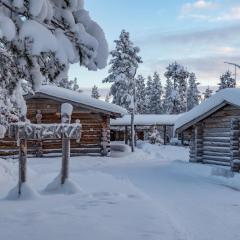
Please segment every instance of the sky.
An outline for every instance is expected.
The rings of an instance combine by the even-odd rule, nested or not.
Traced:
[[[114,40],[118,38],[122,29],[129,31],[131,40],[141,49],[140,54],[143,60],[138,72],[146,77],[155,71],[159,72],[164,83],[164,73],[167,65],[175,61],[183,65],[190,71],[195,73],[199,82],[203,85],[208,85],[212,86],[217,85],[220,75],[227,70],[234,71],[234,68],[224,63],[226,61],[240,63],[240,0],[218,0],[214,1],[194,0],[131,0],[85,0],[85,7],[90,13],[93,20],[97,21],[104,31],[109,45],[110,50],[114,48]],[[72,66],[69,74],[71,78],[77,77],[79,84],[82,88],[90,88],[95,84],[100,88],[108,88],[109,84],[103,84],[102,81],[107,75],[108,67],[103,70],[95,72],[90,72],[77,64]],[[240,79],[240,69],[239,71],[239,81]]]

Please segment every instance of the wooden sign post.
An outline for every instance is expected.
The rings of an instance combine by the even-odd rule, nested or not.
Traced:
[[[81,136],[81,127],[80,120],[78,120],[74,123],[70,124],[71,118],[71,113],[69,110],[73,108],[70,104],[66,105],[63,104],[68,110],[67,112],[62,112],[62,123],[58,124],[40,124],[22,123],[18,123],[10,125],[9,130],[9,137],[14,137],[18,141],[19,151],[19,180],[18,185],[19,187],[18,194],[21,195],[21,185],[27,181],[27,141],[30,140],[34,141],[51,140],[62,139],[62,151],[63,155],[62,158],[61,181],[62,185],[68,177],[69,173],[70,145],[70,139],[74,139],[80,142]],[[62,111],[64,108],[62,106]]]

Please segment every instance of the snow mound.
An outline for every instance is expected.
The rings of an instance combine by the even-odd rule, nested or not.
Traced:
[[[129,146],[121,143],[115,142],[117,143],[111,143],[111,157],[122,157],[130,155],[128,154],[131,153],[131,150]]]
[[[33,200],[39,197],[38,193],[34,190],[33,190],[31,186],[26,183],[23,183],[21,189],[21,195],[18,194],[19,187],[18,185],[16,186],[11,190],[9,192],[6,198],[6,200],[13,200],[11,201],[18,200]]]
[[[111,143],[111,151],[124,152],[128,153],[132,151],[131,150],[129,146],[125,144],[115,143]]]
[[[61,177],[59,174],[52,182],[47,185],[47,186],[43,191],[43,193],[50,194],[64,194],[69,195],[74,194],[80,192],[80,190],[78,186],[72,180],[68,179],[67,178],[65,182],[62,186],[61,181]]]
[[[235,175],[233,171],[231,171],[228,167],[228,169],[220,167],[214,167],[213,169],[212,167],[211,175],[214,176],[218,176],[228,178],[233,178],[234,176]]]

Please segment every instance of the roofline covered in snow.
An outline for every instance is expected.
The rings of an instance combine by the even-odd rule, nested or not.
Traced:
[[[183,115],[183,117],[180,117],[175,126],[175,131],[177,132],[181,132],[185,130],[206,118],[217,111],[223,107],[227,105],[232,105],[237,107],[240,108],[240,89],[225,89],[218,92],[214,95],[191,110]]]
[[[97,105],[95,104],[84,103],[84,101],[78,101],[74,99],[71,99],[71,97],[64,97],[60,94],[59,97],[57,93],[52,94],[51,92],[47,92],[41,91],[41,87],[33,96],[29,94],[24,97],[27,101],[28,99],[47,98],[52,100],[56,100],[60,102],[66,102],[66,101],[76,106],[79,106],[88,109],[92,111],[98,112],[109,115],[113,118],[119,118],[125,115],[127,112],[125,109],[110,103],[103,102],[102,100],[94,99],[88,96],[88,100],[90,99],[95,102],[101,103]],[[68,89],[64,89],[70,92],[74,92],[74,94],[79,94],[79,96],[83,95],[83,93],[79,93]],[[63,89],[58,87],[54,86],[55,88],[59,89]],[[115,108],[117,109],[113,111],[114,107]]]
[[[195,118],[189,122],[188,122],[180,127],[178,126],[176,129],[177,132],[181,132],[185,130],[199,122],[206,118],[220,109],[228,104],[229,104],[233,105],[232,104],[225,101],[223,101],[223,102],[209,111],[202,115],[196,118]]]
[[[140,115],[135,115],[135,126],[148,126],[159,125],[174,126],[174,125],[177,120],[182,114],[177,115],[165,114],[138,114]],[[123,118],[119,119],[111,120],[110,124],[112,128],[113,127],[126,126],[130,126],[131,124],[131,115],[125,115]]]

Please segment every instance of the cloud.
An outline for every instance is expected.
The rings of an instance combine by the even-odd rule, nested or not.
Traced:
[[[196,1],[192,3],[185,3],[182,7],[181,11],[183,15],[188,14],[197,10],[197,11],[202,10],[208,10],[215,9],[218,5],[215,3],[211,1],[199,0]]]
[[[230,6],[222,3],[221,5],[216,3],[217,2],[209,1],[199,0],[192,3],[185,3],[182,7],[179,15],[180,19],[189,18],[195,19],[197,20],[210,21],[214,22],[215,21],[235,21],[240,19],[240,5]]]
[[[151,45],[158,44],[156,45],[164,44],[174,46],[177,44],[183,46],[190,45],[194,46],[198,46],[198,44],[205,44],[212,45],[216,46],[218,44],[225,45],[229,45],[236,44],[240,43],[240,24],[236,24],[227,26],[209,29],[205,29],[194,31],[160,33],[154,33],[143,37],[136,42],[140,45]]]
[[[240,20],[240,6],[235,6],[237,7],[232,7],[231,9],[226,12],[221,14],[218,16],[214,18],[213,16],[212,20],[210,17],[210,20],[215,21],[225,21]]]

